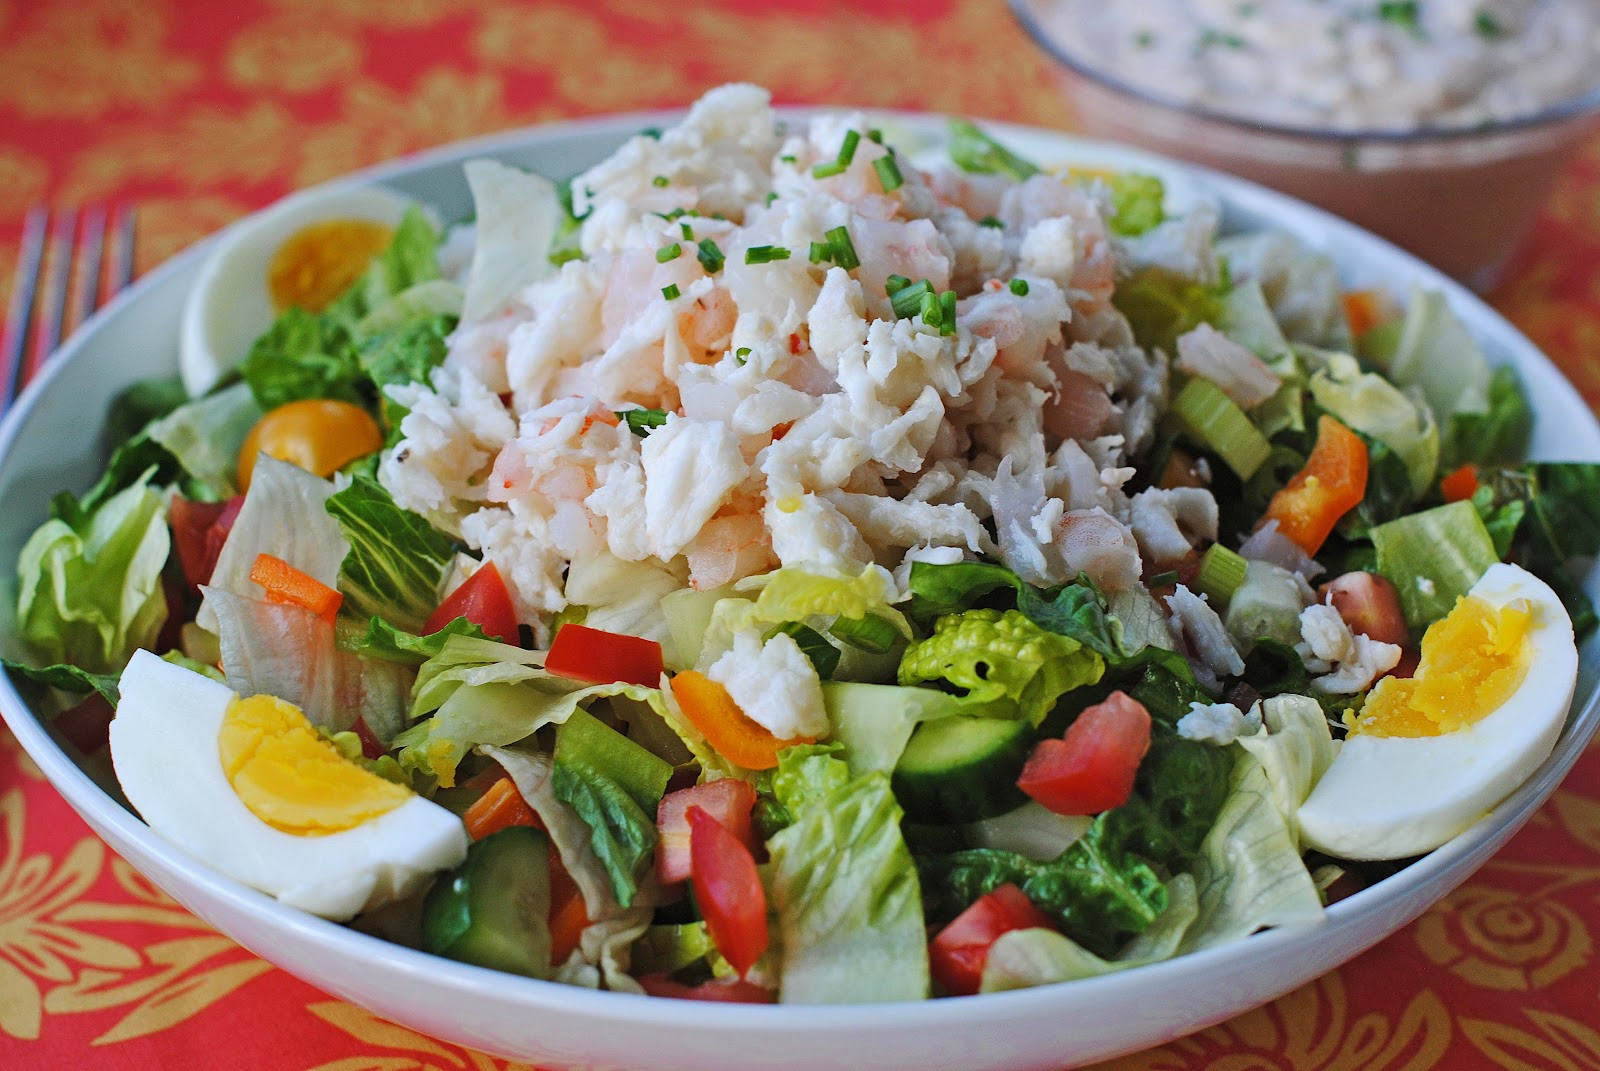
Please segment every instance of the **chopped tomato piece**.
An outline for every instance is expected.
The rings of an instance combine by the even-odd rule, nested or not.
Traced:
[[[792,744],[813,742],[807,737],[783,742],[743,712],[720,683],[696,671],[683,671],[671,679],[672,692],[684,715],[720,755],[736,765],[751,770],[773,769],[778,765],[777,751]]]
[[[704,1001],[765,1004],[774,1002],[776,996],[772,991],[741,979],[715,979],[692,987],[679,982],[665,974],[658,973],[640,976],[637,980],[647,993],[653,996]]]
[[[697,806],[689,806],[687,816],[691,834],[691,877],[695,901],[704,916],[709,933],[719,951],[743,978],[769,946],[766,895],[750,850],[709,813]]]
[[[1322,585],[1318,589],[1320,598],[1332,605],[1352,631],[1377,641],[1405,646],[1410,640],[1398,591],[1392,582],[1379,574],[1354,570]]]
[[[597,683],[625,682],[652,688],[659,687],[664,664],[661,646],[654,640],[568,623],[559,627],[545,662],[545,669],[554,674]]]
[[[169,518],[176,555],[191,594],[197,593],[199,585],[209,582],[222,547],[243,503],[243,496],[237,496],[225,503],[206,503],[175,496],[169,510]]]
[[[502,776],[463,813],[463,822],[470,837],[476,841],[510,826],[530,826],[542,828],[542,824],[522,796],[509,776]]]
[[[1017,782],[1022,791],[1050,810],[1063,815],[1090,815],[1121,806],[1130,797],[1138,767],[1151,742],[1151,718],[1142,704],[1119,689],[1098,704],[1085,709],[1060,738],[1041,741],[1029,757]]]
[[[1471,499],[1478,489],[1479,484],[1475,467],[1470,464],[1465,464],[1440,479],[1440,491],[1446,502],[1453,502]]]
[[[755,791],[747,781],[730,777],[667,793],[659,803],[657,820],[660,837],[656,857],[658,877],[664,885],[688,879],[691,873],[690,834],[687,812],[690,806],[699,807],[718,821],[737,840],[753,851],[752,810],[756,801]]]
[[[514,645],[519,641],[518,622],[509,592],[495,564],[489,560],[452,592],[426,621],[423,627],[424,636],[437,632],[460,616],[479,626],[486,636]]]
[[[1361,502],[1365,495],[1369,460],[1366,444],[1357,434],[1331,416],[1320,417],[1316,443],[1304,467],[1271,500],[1262,521],[1276,520],[1282,533],[1297,544],[1309,555],[1314,556],[1342,517]]]
[[[266,554],[259,554],[250,571],[250,579],[265,588],[267,601],[276,603],[300,606],[318,615],[330,624],[334,622],[343,599],[342,594],[279,558]]]
[[[930,968],[935,979],[952,995],[971,995],[979,992],[984,968],[991,948],[1000,935],[1016,930],[1036,928],[1055,929],[1053,921],[1035,906],[1017,885],[1007,883],[982,896],[941,930],[930,944]]]

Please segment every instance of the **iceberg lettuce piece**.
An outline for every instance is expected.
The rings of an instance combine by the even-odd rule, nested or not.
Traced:
[[[929,970],[918,874],[900,831],[902,813],[892,794],[888,774],[876,772],[843,781],[826,794],[801,798],[793,823],[767,841],[771,860],[765,876],[777,924],[776,945],[782,950],[779,998],[783,1004],[862,1003],[922,999],[928,996]],[[813,786],[831,781],[846,768],[844,762],[823,752],[805,755],[800,765],[831,764],[823,771],[796,770],[794,774]]]
[[[1334,259],[1284,232],[1268,230],[1231,235],[1217,241],[1216,254],[1225,261],[1236,285],[1253,280],[1258,282],[1275,319],[1288,340],[1347,352],[1354,346],[1343,305],[1343,288]]]
[[[1430,489],[1439,465],[1440,435],[1433,411],[1425,404],[1419,404],[1379,374],[1362,372],[1358,360],[1345,354],[1328,353],[1325,365],[1311,376],[1309,388],[1318,405],[1351,428],[1387,445],[1404,462],[1411,484],[1413,501]]]
[[[1276,805],[1299,844],[1298,810],[1336,755],[1339,746],[1333,740],[1323,708],[1315,699],[1303,695],[1285,694],[1266,699],[1262,705],[1263,731],[1239,737],[1237,742],[1263,767]]]
[[[590,627],[650,639],[663,644],[664,652],[674,638],[664,606],[665,596],[685,588],[687,575],[681,566],[665,565],[656,560],[625,562],[603,549],[596,553],[574,559],[568,569],[565,594],[570,604],[585,607],[584,624]]]
[[[167,415],[152,422],[145,430],[151,440],[166,449],[189,476],[200,484],[210,498],[220,500],[236,494],[236,464],[239,451],[246,437],[263,414],[248,385],[241,382],[179,407]]]
[[[909,641],[913,635],[907,618],[890,604],[898,594],[889,571],[870,565],[855,578],[817,574],[798,568],[784,568],[737,583],[735,594],[714,603],[696,663],[703,670],[732,648],[734,636],[740,631],[751,630],[765,634],[772,627],[792,620],[826,632],[836,618],[881,618],[901,639]],[[898,644],[883,655],[890,666],[898,657]],[[851,660],[844,659],[838,675],[847,676]],[[752,591],[758,592],[753,599],[746,596]]]
[[[556,186],[543,176],[488,159],[469,160],[463,168],[474,199],[476,219],[475,245],[462,308],[462,319],[470,324],[500,314],[517,293],[556,270],[547,254],[566,217]]]
[[[65,495],[57,514],[34,531],[18,555],[17,629],[31,656],[43,664],[70,664],[94,674],[118,674],[136,649],[152,645],[168,613],[160,577],[171,546],[163,494],[149,486],[150,470],[87,514]]]
[[[1486,357],[1469,331],[1452,312],[1443,294],[1414,285],[1408,301],[1399,345],[1385,370],[1392,381],[1402,387],[1418,386],[1441,424],[1446,425],[1455,413],[1482,413],[1488,411],[1491,370]]]

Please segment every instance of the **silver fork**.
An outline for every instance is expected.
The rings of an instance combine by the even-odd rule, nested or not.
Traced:
[[[7,411],[21,389],[41,370],[65,337],[83,323],[100,305],[132,282],[136,217],[132,206],[124,205],[112,213],[103,205],[90,205],[80,213],[70,208],[55,210],[53,223],[49,206],[34,206],[26,216],[12,291],[0,344],[0,415]]]

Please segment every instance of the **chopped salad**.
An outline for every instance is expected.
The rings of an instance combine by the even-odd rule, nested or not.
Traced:
[[[297,199],[293,233],[223,236],[207,272],[259,291],[197,290],[201,324],[271,298],[278,309],[245,353],[185,333],[184,378],[136,384],[112,408],[110,465],[85,493],[62,492],[18,559],[20,659],[6,662],[84,755],[109,757],[126,797],[157,833],[281,901],[471,964],[589,987],[727,1002],[870,1002],[972,994],[1093,976],[1321,918],[1327,900],[1364,879],[1363,863],[1424,854],[1474,823],[1544,760],[1562,726],[1592,608],[1567,566],[1600,542],[1600,469],[1520,460],[1532,418],[1514,373],[1490,365],[1440,294],[1345,291],[1332,260],[1283,232],[1229,232],[1205,199],[1176,210],[1156,176],[1043,167],[958,120],[939,159],[897,148],[894,130],[850,113],[785,124],[755,86],[712,91],[675,128],[636,135],[605,162],[561,184],[489,159],[467,164],[475,219],[442,229],[423,205],[380,205],[377,221]],[[265,242],[276,249],[270,271],[239,258]]]

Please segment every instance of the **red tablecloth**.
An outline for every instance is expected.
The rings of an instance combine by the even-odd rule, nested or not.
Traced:
[[[12,276],[20,217],[32,202],[132,201],[139,207],[141,268],[284,192],[390,156],[479,133],[561,117],[686,103],[711,85],[740,78],[772,86],[779,100],[916,108],[1062,125],[1067,112],[1050,90],[1047,63],[1014,26],[1000,0],[845,0],[513,3],[508,0],[35,0],[0,4],[0,287]],[[180,909],[101,845],[0,729],[0,1067],[361,1071],[518,1067],[421,1036],[331,998],[255,958]],[[1131,1071],[1470,1071],[1481,1069],[1600,1070],[1600,976],[1590,926],[1600,899],[1600,754],[1591,752],[1533,824],[1460,891],[1372,952],[1280,1001],[1202,1034],[1106,1066]],[[1564,367],[1592,401],[1600,390],[1600,142],[1570,167],[1495,302]]]

